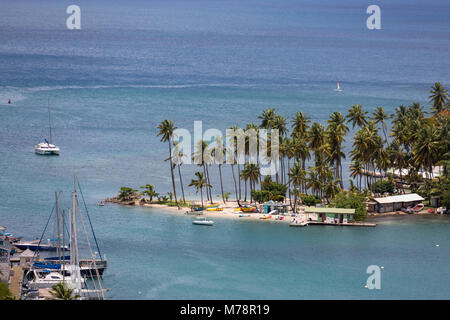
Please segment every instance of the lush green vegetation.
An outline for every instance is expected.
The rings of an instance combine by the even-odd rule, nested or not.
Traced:
[[[52,286],[50,291],[48,292],[55,298],[50,298],[50,300],[76,300],[80,298],[82,296],[73,294],[73,289],[69,288],[65,282],[61,282],[57,284]]]
[[[229,165],[233,180],[236,199],[253,200],[260,202],[270,199],[283,200],[288,192],[289,199],[294,198],[294,207],[300,194],[309,194],[320,199],[324,204],[334,203],[343,196],[343,162],[349,156],[351,163],[349,168],[351,181],[350,189],[353,194],[361,194],[365,190],[385,192],[404,192],[402,183],[399,190],[392,190],[392,182],[381,182],[383,178],[377,177],[399,172],[394,177],[400,182],[409,183],[413,190],[421,187],[420,191],[430,195],[437,195],[444,203],[448,197],[448,192],[445,188],[446,183],[434,177],[432,167],[441,166],[446,173],[450,156],[450,133],[449,100],[447,90],[438,82],[431,87],[429,99],[430,107],[428,112],[420,103],[415,102],[408,106],[401,105],[396,108],[393,114],[389,114],[379,105],[370,114],[359,103],[351,106],[346,115],[333,111],[326,123],[311,122],[307,115],[299,111],[290,119],[277,113],[274,108],[268,108],[258,117],[259,123],[248,123],[243,131],[267,129],[271,140],[270,129],[279,129],[279,158],[280,170],[274,176],[273,186],[267,187],[265,183],[268,177],[261,177],[259,158],[257,163],[250,163],[250,155],[247,147],[242,154],[234,137],[231,150],[223,151],[223,137],[215,137],[215,141],[199,141],[194,147],[193,158],[199,159],[204,187],[199,188],[197,182],[189,184],[202,194],[204,188],[207,200],[212,202],[211,187],[212,156],[219,154],[233,154],[235,159],[244,157],[245,164],[234,162]],[[178,168],[180,185],[184,196],[183,182],[181,178],[181,159],[183,155],[178,145],[172,141],[172,134],[176,128],[172,121],[164,120],[158,127],[162,142],[168,142],[170,166],[174,199],[177,203],[174,169]],[[352,148],[348,154],[342,148],[350,129],[354,130]],[[223,165],[217,165],[222,196],[225,202],[225,194],[222,181]],[[425,173],[425,180],[420,173]],[[273,141],[269,141],[268,145],[272,145]],[[172,154],[172,145],[175,150]]]
[[[14,296],[12,294],[9,290],[7,283],[0,281],[0,300],[14,300]]]
[[[354,217],[356,221],[361,221],[365,219],[367,215],[366,205],[365,203],[366,195],[357,191],[353,192],[349,191],[342,191],[334,198],[330,205],[331,207],[355,209],[355,217]]]
[[[394,193],[395,187],[395,186],[394,182],[390,179],[381,179],[383,180],[378,180],[373,183],[371,187],[372,192],[382,194],[386,193],[390,193],[390,194]]]
[[[303,204],[307,206],[314,206],[319,203],[321,202],[321,200],[317,198],[313,195],[303,195],[301,198]]]

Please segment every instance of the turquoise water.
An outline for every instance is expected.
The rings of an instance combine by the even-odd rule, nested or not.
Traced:
[[[344,3],[305,1],[141,1],[114,2],[106,1],[78,1],[82,11],[82,31],[65,30],[66,8],[71,1],[53,1],[2,3],[0,14],[0,223],[13,232],[31,239],[39,237],[53,203],[54,190],[64,190],[68,207],[73,173],[78,172],[101,246],[111,265],[104,277],[112,298],[449,298],[447,265],[449,257],[448,219],[389,219],[374,229],[309,228],[298,230],[275,224],[221,221],[213,228],[194,228],[188,218],[178,217],[153,210],[113,206],[95,207],[96,201],[115,194],[123,184],[136,187],[148,183],[155,184],[160,194],[171,190],[166,146],[158,141],[156,126],[165,118],[173,120],[177,126],[192,130],[194,120],[203,120],[203,127],[220,129],[255,122],[262,109],[273,106],[286,117],[301,109],[315,121],[325,122],[331,111],[345,112],[350,105],[360,102],[369,112],[380,104],[389,112],[399,105],[419,101],[426,106],[429,87],[434,81],[450,84],[448,1],[409,1],[407,7],[400,1],[377,1],[382,10],[382,30],[370,31],[365,28],[366,4],[356,0]],[[54,142],[63,149],[60,157],[41,157],[33,155],[33,146],[47,136],[47,98],[51,100]],[[366,267],[371,264],[383,265],[382,291],[364,290]],[[233,192],[230,168],[224,167],[225,190]],[[184,182],[188,181],[197,167],[183,166]],[[344,90],[340,95],[333,92],[338,78]],[[219,194],[218,181],[213,178],[214,194]],[[192,190],[186,189],[187,197],[197,197]]]

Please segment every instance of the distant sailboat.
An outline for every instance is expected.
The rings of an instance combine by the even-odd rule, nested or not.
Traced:
[[[48,101],[48,108],[49,136],[49,140],[45,139],[44,140],[44,141],[39,144],[34,146],[34,149],[36,154],[45,155],[59,155],[60,151],[59,147],[51,143],[52,141],[51,129],[50,112],[50,105]]]
[[[337,87],[334,91],[338,92],[342,92],[343,91],[340,87],[339,80],[337,82]]]

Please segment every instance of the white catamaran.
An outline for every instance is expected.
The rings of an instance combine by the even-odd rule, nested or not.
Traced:
[[[50,104],[48,100],[48,116],[49,136],[49,140],[45,139],[44,140],[44,141],[39,144],[34,146],[35,153],[41,155],[59,155],[60,151],[60,148],[52,143],[51,127],[50,112]]]

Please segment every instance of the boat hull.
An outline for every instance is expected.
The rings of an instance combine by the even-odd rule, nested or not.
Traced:
[[[195,225],[209,226],[213,226],[214,224],[214,222],[212,221],[193,221],[192,223]]]

